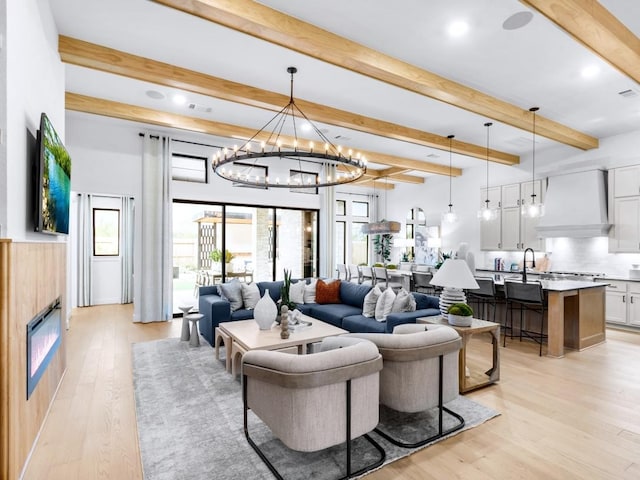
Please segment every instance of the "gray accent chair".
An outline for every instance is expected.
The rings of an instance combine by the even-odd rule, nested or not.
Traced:
[[[346,443],[346,474],[343,478],[351,478],[382,465],[386,456],[381,446],[366,434],[375,428],[379,421],[379,373],[382,368],[382,357],[373,343],[359,339],[330,337],[322,341],[320,352],[306,355],[295,355],[274,351],[249,350],[243,357],[243,383],[244,431],[248,442],[277,478],[282,478],[276,468],[250,436],[247,417],[249,407],[289,449],[306,452],[318,451],[337,445]],[[355,472],[351,472],[351,441],[361,435],[379,452],[379,459]]]
[[[460,429],[464,427],[464,418],[443,405],[459,396],[458,357],[462,344],[460,336],[453,328],[442,325],[407,324],[396,326],[391,335],[387,334],[369,333],[347,334],[340,337],[361,338],[373,342],[382,354],[384,366],[380,374],[380,404],[399,412],[410,413],[421,412],[438,407],[438,432],[430,437],[414,442],[408,442],[394,437],[377,427],[376,432],[396,445],[407,448],[417,448]],[[443,413],[451,415],[457,419],[457,423],[445,430],[443,426]]]

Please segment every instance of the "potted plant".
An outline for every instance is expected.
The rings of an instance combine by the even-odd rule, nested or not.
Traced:
[[[456,326],[471,326],[472,322],[473,314],[473,310],[468,304],[464,303],[456,303],[449,306],[448,311],[448,324]]]
[[[216,248],[210,253],[210,257],[212,261],[216,264],[220,264],[223,259],[223,253],[221,249]],[[225,250],[224,253],[224,261],[226,265],[226,271],[231,273],[232,269],[231,266],[231,262],[235,256],[231,251]]]
[[[393,236],[390,234],[380,234],[375,236],[373,240],[374,250],[375,254],[382,258],[383,262],[386,265],[390,261],[391,255],[391,249],[393,240]]]

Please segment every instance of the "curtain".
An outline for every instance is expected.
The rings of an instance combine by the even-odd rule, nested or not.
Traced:
[[[335,186],[322,189],[323,195],[320,213],[320,217],[321,245],[325,246],[320,250],[325,253],[321,256],[320,271],[320,277],[334,278],[336,265],[335,258],[335,196]],[[334,178],[336,172],[335,167],[327,165],[325,168],[325,176],[330,176]]]
[[[129,197],[122,197],[121,214],[122,222],[121,220],[122,227],[121,234],[122,242],[121,265],[121,303],[125,304],[133,302],[133,263],[134,241],[134,199]]]
[[[77,302],[79,307],[92,306],[92,284],[91,280],[92,276],[91,268],[92,264],[93,237],[92,222],[92,194],[79,193],[78,196],[78,231],[77,254]]]
[[[171,171],[170,142],[167,137],[144,135],[143,142],[142,169],[142,203],[140,211],[141,219],[141,242],[142,248],[141,257],[140,322],[165,321],[172,318],[172,240],[171,213]]]

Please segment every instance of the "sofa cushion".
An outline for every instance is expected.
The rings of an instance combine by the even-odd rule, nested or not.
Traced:
[[[416,310],[416,302],[413,296],[403,288],[401,288],[396,295],[392,307],[392,312],[410,312]]]
[[[348,316],[361,314],[361,309],[349,305],[341,304],[317,304],[310,309],[309,315],[317,319],[336,326],[341,327],[342,325],[342,319]]]
[[[364,299],[363,306],[363,310],[362,314],[366,317],[371,318],[375,317],[375,310],[378,299],[382,294],[382,292],[377,284],[367,294]]]
[[[346,304],[363,309],[364,300],[366,296],[370,291],[372,287],[369,285],[363,285],[350,282],[341,282],[340,289],[340,302]]]
[[[265,281],[263,282],[258,282],[258,287],[260,291],[261,298],[267,288],[269,290],[269,294],[276,304],[280,300],[281,290],[283,285],[283,281],[277,281],[271,282]]]
[[[316,291],[317,279],[312,279],[305,287],[303,298],[305,304],[310,303],[316,303]]]
[[[227,283],[224,283],[218,286],[218,288],[221,293],[222,298],[226,299],[230,304],[231,311],[233,312],[243,307],[242,286],[238,279],[235,279]]]
[[[289,298],[291,302],[298,304],[304,303],[304,292],[306,284],[305,280],[300,280],[297,282],[291,283],[289,291]]]
[[[375,319],[381,322],[386,320],[387,316],[391,311],[395,297],[396,296],[392,288],[386,288],[380,296],[377,301],[375,311]]]
[[[353,315],[343,318],[342,327],[352,333],[386,333],[386,322],[379,322],[372,318],[368,318],[363,315]]]
[[[243,304],[245,309],[253,309],[257,303],[260,299],[260,291],[256,283],[251,283],[247,284],[245,283],[241,283]]]
[[[301,303],[297,304],[296,309],[306,315],[310,315],[311,309],[317,305],[316,303],[308,303],[300,304]]]
[[[316,303],[321,304],[336,304],[341,303],[340,292],[340,284],[343,283],[339,280],[335,280],[331,282],[327,283],[322,280],[318,280],[316,287]]]
[[[416,310],[433,309],[439,309],[439,298],[434,296],[429,295],[416,292],[411,292],[412,295],[416,301]]]

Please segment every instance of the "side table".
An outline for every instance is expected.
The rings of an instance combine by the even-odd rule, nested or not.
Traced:
[[[190,311],[194,307],[191,305],[182,305],[178,307],[183,313],[183,318],[181,333],[181,340],[186,341],[190,340],[189,325],[189,321],[187,317]]]
[[[192,324],[191,328],[190,337],[190,346],[198,347],[200,346],[198,326],[198,321],[204,317],[204,314],[195,313],[194,314],[190,314],[186,317]]]
[[[489,385],[498,381],[500,376],[499,352],[500,334],[500,324],[475,318],[472,321],[472,325],[468,327],[462,327],[450,325],[446,319],[440,316],[434,316],[432,317],[421,317],[417,319],[417,323],[422,323],[442,325],[448,326],[456,330],[462,338],[462,347],[459,353],[459,392],[464,393]],[[492,367],[485,372],[479,372],[474,374],[472,365],[470,368],[470,375],[466,376],[467,366],[467,346],[470,340],[473,335],[487,333],[492,336]]]

